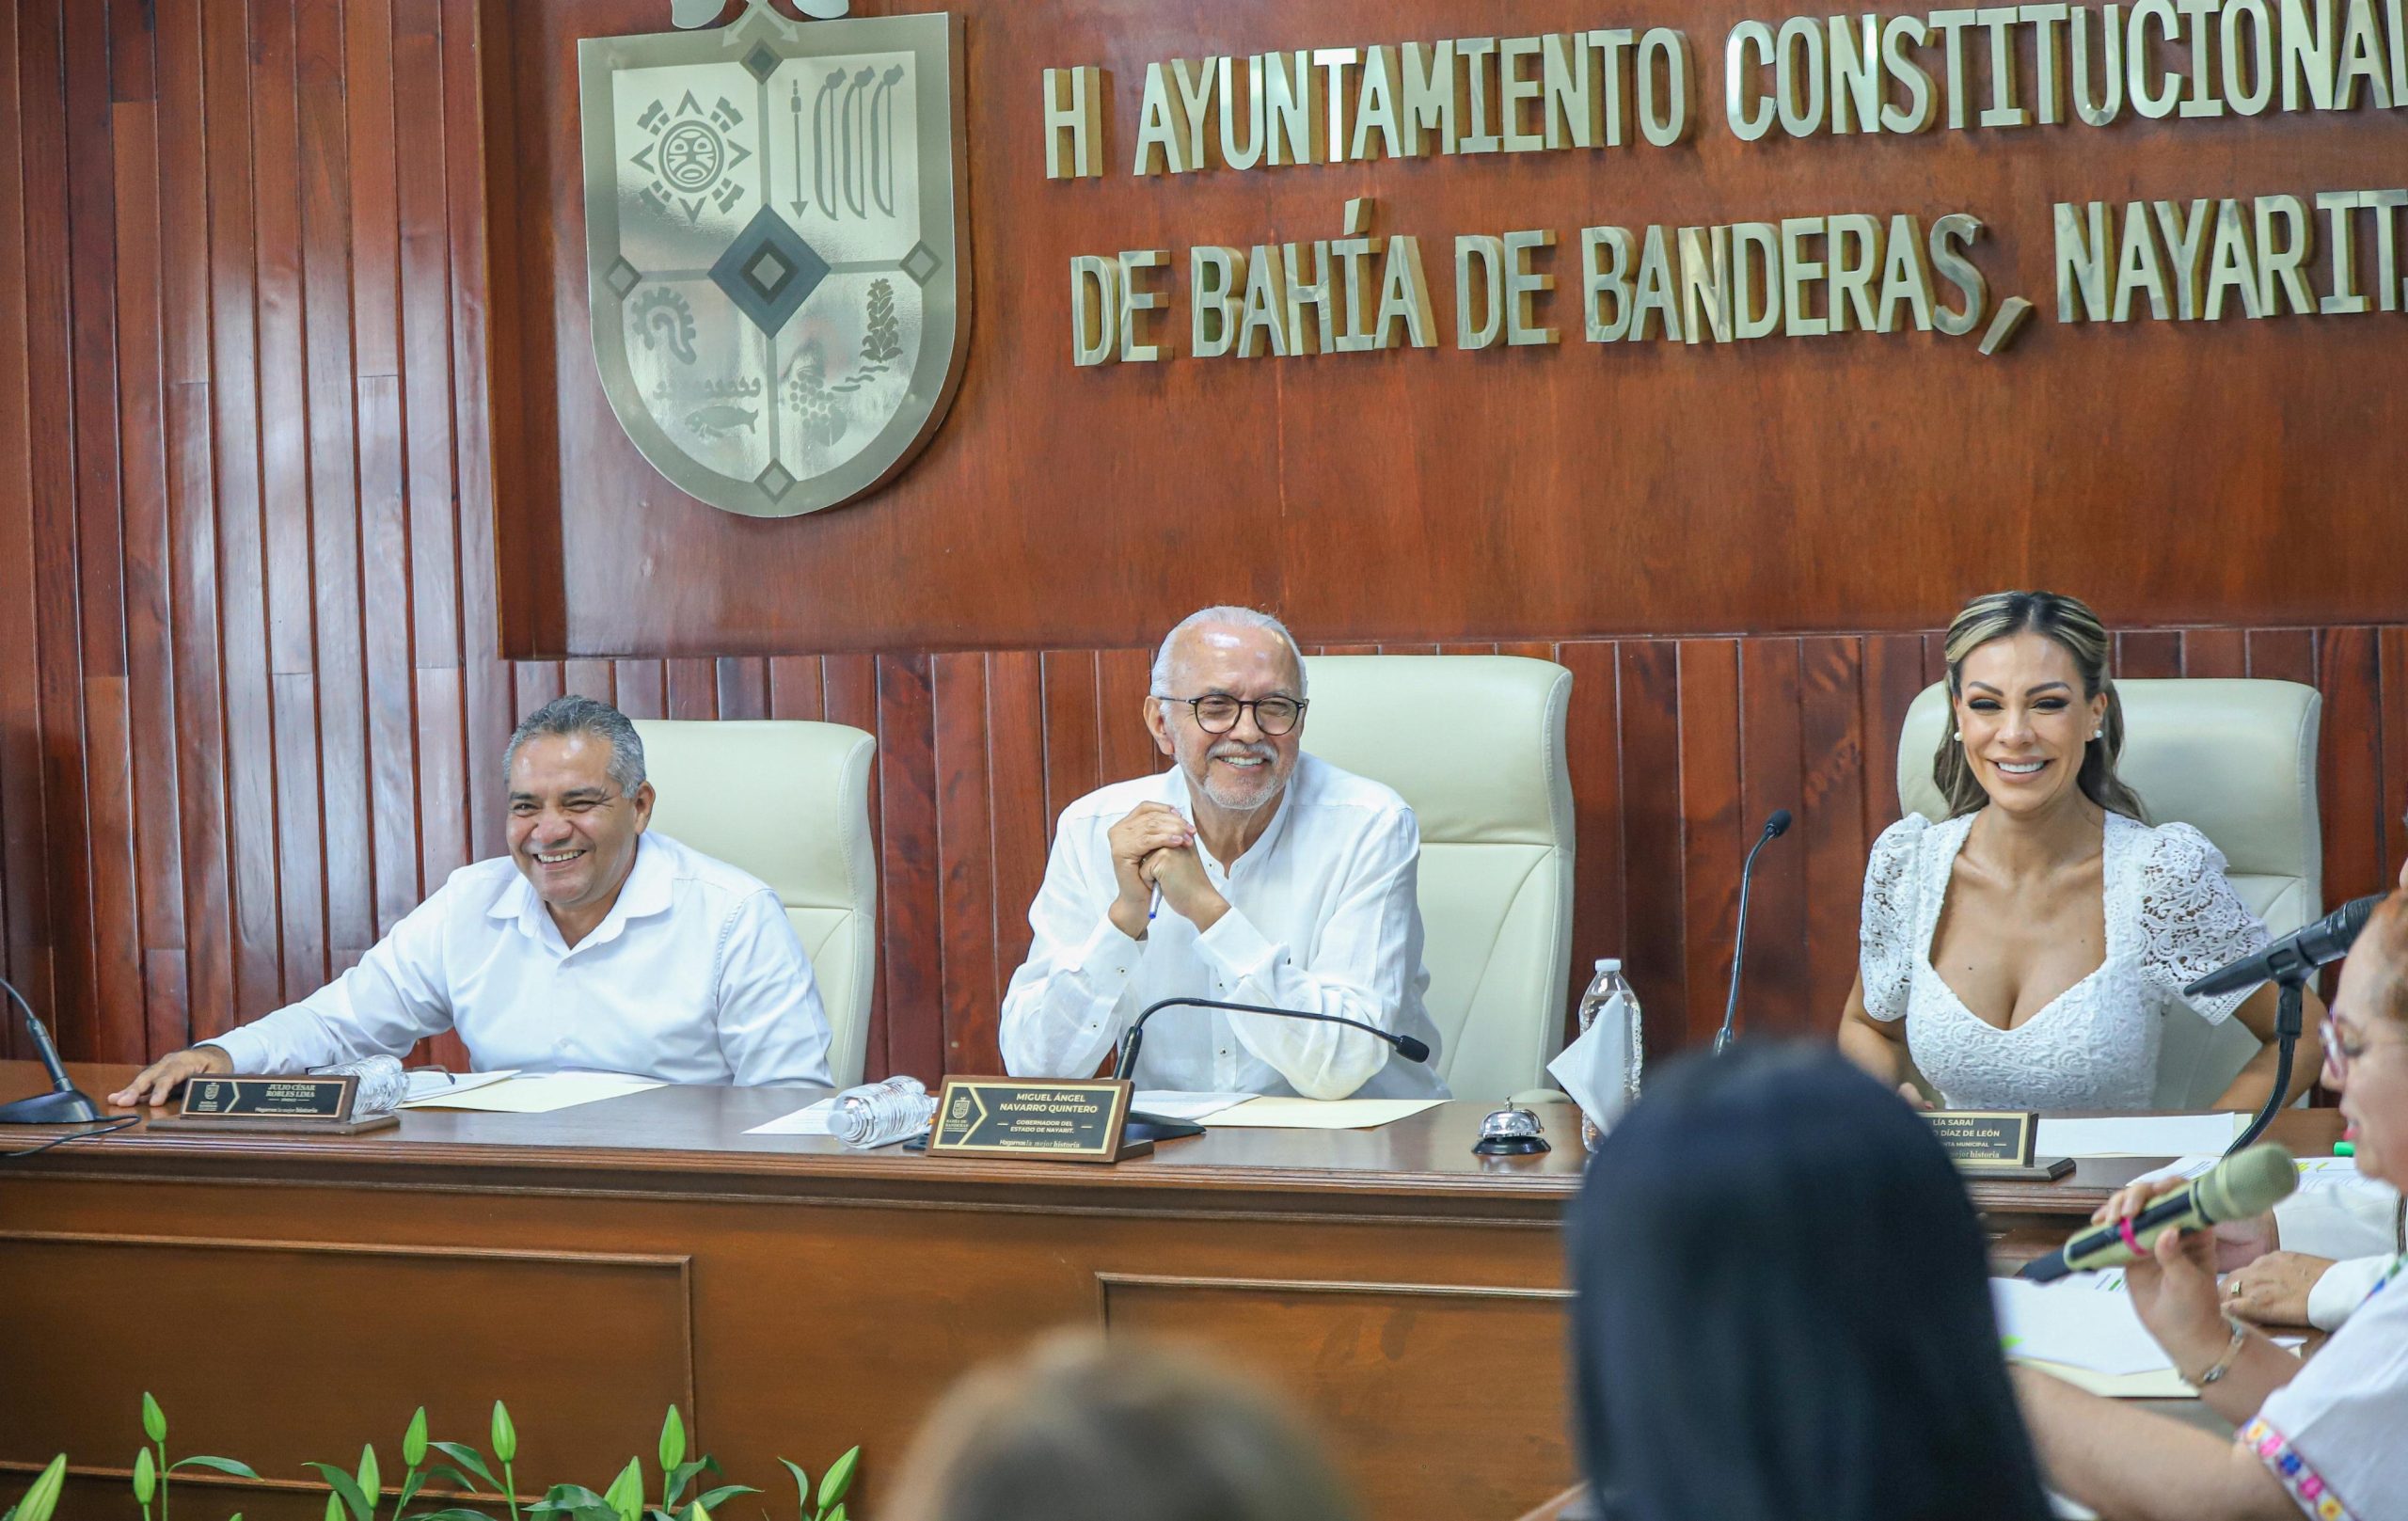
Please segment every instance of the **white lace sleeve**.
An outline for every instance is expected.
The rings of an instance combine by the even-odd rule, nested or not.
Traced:
[[[1920,875],[1916,867],[1927,821],[1919,815],[1910,814],[1884,831],[1871,849],[1865,875],[1861,920],[1860,967],[1866,1010],[1875,1019],[1892,1022],[1907,1014],[1915,943],[1917,895]]]
[[[2227,879],[2226,857],[2199,832],[2188,824],[2172,823],[2152,830],[2154,839],[2140,870],[2138,913],[2143,974],[2166,1003],[2185,1003],[2210,1022],[2223,1022],[2256,989],[2192,1000],[2182,999],[2181,987],[2215,969],[2264,946],[2270,938],[2262,922],[2242,903]]]

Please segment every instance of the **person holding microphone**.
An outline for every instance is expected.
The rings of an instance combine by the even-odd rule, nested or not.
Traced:
[[[2166,1231],[2128,1271],[2127,1287],[2140,1318],[2207,1404],[2239,1429],[2229,1444],[2186,1423],[2087,1394],[2034,1369],[2016,1369],[2017,1389],[2052,1485],[2112,1521],[2287,1521],[2302,1513],[2321,1521],[2408,1521],[2408,1257],[2394,1258],[2341,1329],[2304,1363],[2230,1312],[2218,1269],[2216,1233]],[[2408,1172],[2408,893],[2396,893],[2375,911],[2348,959],[2324,1033],[2324,1081],[2337,1091],[2363,1174],[2397,1186]],[[2121,1190],[2099,1212],[2102,1221],[2131,1218],[2182,1180],[2162,1180]]]

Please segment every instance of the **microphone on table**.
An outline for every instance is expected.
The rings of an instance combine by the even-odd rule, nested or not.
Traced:
[[[1339,1024],[1372,1035],[1412,1062],[1428,1062],[1432,1054],[1426,1043],[1412,1036],[1391,1032],[1367,1022],[1343,1016],[1196,997],[1171,997],[1155,1002],[1138,1014],[1124,1036],[1114,1071],[1115,1080],[1132,1080],[1142,1041],[1144,1026],[1158,1011],[1180,1006],[1202,1007]],[[1163,1140],[1201,1133],[1203,1126],[1132,1111],[1125,1134],[1130,1138]]]
[[[22,1009],[38,1055],[52,1084],[52,1091],[0,1105],[0,1123],[72,1124],[99,1121],[108,1117],[92,1099],[78,1090],[68,1076],[46,1029],[19,991],[4,979],[0,979],[0,989]],[[6,1022],[5,1006],[0,1006],[0,1022]]]
[[[2349,901],[2322,918],[2184,987],[2186,997],[2209,996],[2253,988],[2266,981],[2282,981],[2288,976],[2303,977],[2306,972],[2344,958],[2385,894],[2374,894]]]
[[[2020,1275],[2030,1281],[2052,1282],[2074,1273],[2123,1265],[2152,1250],[2156,1240],[2166,1230],[2189,1231],[2263,1214],[2297,1189],[2300,1175],[2293,1155],[2280,1145],[2266,1144],[2228,1156],[2186,1186],[2155,1201],[2129,1220],[2094,1227],[2070,1238],[2062,1249],[2026,1264]]]
[[[1747,855],[1742,871],[1734,954],[1724,1019],[1716,1038],[1713,1049],[1719,1055],[1732,1043],[1744,959],[1751,872],[1757,856],[1766,844],[1786,832],[1792,822],[1791,811],[1780,808],[1766,819],[1760,836]]]

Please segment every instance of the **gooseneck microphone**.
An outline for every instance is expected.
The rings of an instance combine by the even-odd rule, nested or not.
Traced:
[[[1790,811],[1780,808],[1766,819],[1761,834],[1749,852],[1743,864],[1737,912],[1737,923],[1724,1018],[1712,1049],[1718,1056],[1732,1043],[1744,959],[1751,875],[1756,857],[1765,846],[1786,832],[1793,822]]]
[[[2070,1238],[2062,1249],[2026,1264],[2020,1276],[2031,1281],[2051,1282],[2073,1273],[2123,1265],[2152,1250],[2155,1243],[2165,1230],[2189,1231],[2263,1214],[2297,1189],[2299,1175],[2294,1156],[2279,1145],[2266,1144],[2228,1156],[2185,1187],[2158,1199],[2129,1220],[2094,1227]]]
[[[1390,1032],[1367,1022],[1343,1016],[1196,997],[1171,997],[1155,1002],[1138,1014],[1123,1038],[1114,1074],[1116,1080],[1131,1080],[1137,1059],[1145,1025],[1158,1011],[1180,1006],[1203,1007],[1340,1024],[1372,1035],[1413,1062],[1427,1062],[1432,1054],[1426,1043],[1414,1037]],[[1204,1125],[1133,1110],[1128,1117],[1124,1136],[1132,1140],[1168,1140],[1202,1133]]]
[[[40,1059],[52,1084],[52,1091],[0,1105],[0,1124],[78,1124],[108,1119],[96,1102],[72,1085],[44,1026],[19,991],[3,978],[0,987],[22,1011]],[[5,1019],[5,1006],[0,1006],[0,1019]]]
[[[1202,1007],[1339,1024],[1370,1034],[1413,1062],[1427,1062],[1432,1054],[1427,1044],[1416,1038],[1388,1031],[1370,1023],[1342,1016],[1196,997],[1175,997],[1159,1000],[1140,1012],[1125,1034],[1115,1070],[1116,1081],[1132,1078],[1142,1041],[1144,1026],[1151,1017],[1164,1009],[1180,1006]]]
[[[2349,901],[2322,918],[2184,987],[2186,997],[2210,996],[2253,988],[2266,981],[2280,981],[2289,976],[2304,976],[2305,973],[2343,958],[2386,894],[2375,894]]]

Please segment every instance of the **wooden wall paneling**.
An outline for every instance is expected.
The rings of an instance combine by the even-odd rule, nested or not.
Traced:
[[[730,657],[717,660],[718,717],[730,720],[765,720],[769,713],[770,694],[768,663],[766,658],[752,657]]]
[[[58,6],[40,3],[18,11],[25,215],[26,356],[31,402],[40,416],[68,420],[68,427],[36,426],[28,438],[33,538],[33,609],[42,638],[36,645],[47,862],[54,867],[48,895],[72,930],[55,933],[51,999],[61,1039],[90,1050],[95,1035],[88,824],[85,816],[83,620],[77,574],[80,526],[73,420],[75,400],[68,191],[69,155],[65,55]]]
[[[224,732],[245,753],[228,758],[226,795],[235,938],[235,1011],[245,1017],[277,1006],[282,983],[277,891],[274,750],[261,741],[272,733],[262,494],[260,282],[256,265],[250,48],[245,8],[221,0],[205,10],[202,23],[212,346],[212,457],[214,463]]]
[[[2317,641],[2318,667],[2309,674],[2325,698],[2320,742],[2319,803],[2322,821],[2323,887],[2328,906],[2392,886],[2399,867],[2384,853],[2387,836],[2383,751],[2384,702],[2376,631],[2369,627],[2322,629]]]
[[[1917,635],[1866,636],[1862,647],[1861,705],[1864,755],[1863,821],[1867,846],[1902,815],[1897,786],[1899,736],[1904,717],[1916,695],[1929,684],[1924,673],[1924,640]]]
[[[2408,857],[2408,628],[2386,627],[2376,630],[2381,742],[2377,751],[2380,773],[2381,861],[2384,874],[2378,886],[2392,887],[2403,871],[2403,857]]]
[[[943,1071],[1000,1070],[995,1036],[997,1021],[994,835],[990,768],[994,737],[990,730],[988,657],[971,652],[935,656],[929,661],[937,835],[937,903],[942,971],[940,982]]]
[[[2286,680],[2313,685],[2317,678],[2317,630],[2303,628],[2252,628],[2246,634],[2246,672],[2252,678]]]
[[[2181,676],[2182,636],[2177,631],[2131,631],[2116,634],[2111,675],[2117,679],[2151,679]]]
[[[895,1070],[887,1055],[886,1032],[887,993],[884,974],[889,952],[884,940],[884,900],[888,886],[882,780],[885,742],[880,737],[879,763],[873,767],[869,782],[868,806],[874,856],[878,863],[880,918],[876,955],[878,962],[872,987],[871,1024],[865,1056],[869,1076],[884,1076]],[[836,656],[819,660],[824,720],[879,734],[876,661],[865,656]]]
[[[1797,640],[1771,638],[1738,642],[1740,795],[1735,819],[1741,859],[1760,837],[1763,823],[1778,808],[1792,812],[1791,832],[1766,847],[1757,861],[1750,895],[1747,968],[1740,994],[1740,1021],[1760,1035],[1805,1033],[1818,1022],[1815,990],[1808,984],[1807,850],[1799,822],[1805,806],[1808,758],[1803,748],[1801,650]]]
[[[77,585],[82,661],[87,676],[122,677],[125,660],[115,363],[117,326],[114,161],[106,6],[87,3],[61,7],[70,302],[76,320],[70,340],[75,426],[71,434],[75,498]]]
[[[1862,800],[1876,780],[1866,768],[1862,689],[1862,640],[1845,638],[1807,638],[1799,642],[1801,781],[1794,828],[1803,875],[1804,976],[1808,1006],[1800,1016],[1800,1031],[1833,1028],[1857,973],[1862,875],[1869,846]]]
[[[364,768],[371,838],[371,943],[421,900],[416,697],[405,476],[404,402],[396,376],[371,373],[358,380],[360,563],[365,570],[358,618],[363,644]]]
[[[992,879],[990,911],[993,950],[993,1001],[998,1010],[1010,977],[1025,959],[1033,938],[1026,912],[1042,884],[1052,823],[1047,804],[1049,731],[1042,658],[1037,651],[1000,652],[988,658],[988,683]],[[1000,1070],[999,1051],[992,1055],[990,1070]]]
[[[1571,642],[1551,649],[1546,656],[1571,672],[1573,679],[1565,722],[1566,763],[1572,787],[1575,820],[1575,896],[1566,1019],[1575,1018],[1578,997],[1594,975],[1594,961],[1606,958],[1629,958],[1630,936],[1625,902],[1622,721],[1617,646],[1608,641]],[[1647,1007],[1646,992],[1641,989],[1642,1018]]]
[[[885,990],[885,1047],[889,1071],[920,1075],[943,1072],[944,1057],[943,1021],[945,959],[943,932],[941,843],[929,657],[899,656],[877,658],[879,764],[882,837],[880,980]]]
[[[1679,703],[1679,805],[1682,829],[1685,980],[1687,994],[1685,1045],[1709,1042],[1721,1017],[1736,910],[1736,887],[1742,854],[1753,832],[1742,820],[1738,642],[1725,639],[1678,641],[1676,645]]]
[[[1624,961],[1641,1006],[1646,1043],[1651,1051],[1674,1051],[1687,1043],[1690,991],[1686,943],[1688,857],[1684,849],[1681,677],[1678,647],[1667,641],[1629,641],[1616,646],[1622,727],[1622,820],[1626,851]]]
[[[2194,678],[2241,677],[2246,673],[2246,631],[2234,626],[2229,628],[2190,628],[2182,631],[2183,648],[2182,676]]]
[[[184,938],[173,681],[175,623],[165,446],[156,103],[147,99],[122,102],[114,108],[116,218],[119,249],[117,356],[126,615],[129,785],[133,811],[132,860],[139,948],[149,984],[149,962],[154,947],[181,956]],[[113,11],[113,41],[148,54],[148,33],[129,37]],[[150,1044],[146,1035],[127,1048],[137,1055]],[[147,85],[152,75],[146,65],[135,76]],[[129,1015],[143,1023],[139,1008]]]
[[[812,657],[781,657],[768,661],[769,699],[769,717],[775,720],[818,721],[824,721],[824,690],[820,660]]]
[[[1046,836],[1049,842],[1061,814],[1073,801],[1099,786],[1102,780],[1097,658],[1092,651],[1047,651],[1041,657],[1044,713],[1045,771],[1042,808]]]
[[[509,666],[513,688],[514,703],[505,735],[520,721],[564,693],[564,678],[562,663],[555,661],[517,661]],[[671,717],[708,717],[707,713],[697,715],[672,712]],[[501,796],[500,782],[498,778],[497,790],[492,796],[497,800]],[[503,759],[499,753],[496,757],[497,772]]]
[[[632,718],[666,718],[667,712],[665,663],[654,660],[622,660],[613,662],[612,689],[615,695],[615,705]]]
[[[615,672],[612,662],[594,659],[572,659],[561,662],[562,695],[575,694],[615,705]]]
[[[1162,770],[1167,763],[1160,753],[1144,718],[1144,699],[1149,694],[1152,648],[1101,650],[1098,655],[1097,717],[1101,785]]]
[[[20,16],[13,8],[0,15],[0,137],[9,150],[0,155],[0,642],[23,655],[0,664],[0,972],[46,1011],[50,1005],[44,925],[47,893],[40,842],[44,830],[38,698],[39,629],[34,614],[33,533],[26,277],[25,137],[20,100]],[[18,1022],[0,1021],[0,1053],[20,1055]]]
[[[682,658],[666,661],[668,717],[680,720],[706,720],[718,717],[718,679],[715,662],[705,658]]]

